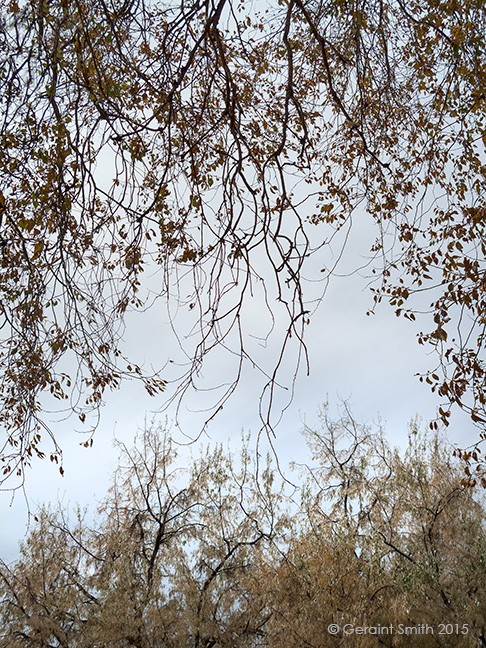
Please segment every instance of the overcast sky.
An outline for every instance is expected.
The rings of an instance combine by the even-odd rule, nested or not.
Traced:
[[[364,278],[354,275],[349,277],[335,277],[330,283],[323,301],[307,328],[307,342],[311,364],[310,376],[301,371],[296,382],[294,397],[276,430],[275,447],[282,465],[291,460],[305,460],[305,447],[299,434],[304,416],[310,425],[317,421],[316,410],[325,400],[329,400],[331,411],[335,411],[340,399],[348,399],[357,421],[375,423],[380,417],[393,444],[406,444],[408,421],[418,413],[426,422],[435,416],[438,399],[414,376],[417,372],[432,368],[433,361],[417,343],[415,334],[421,326],[396,317],[392,309],[385,304],[371,318],[365,315],[373,300]],[[84,439],[73,433],[72,421],[56,424],[54,428],[64,452],[64,478],[50,462],[34,462],[33,468],[27,472],[27,495],[33,511],[40,503],[62,501],[67,507],[79,502],[93,507],[105,494],[118,455],[112,444],[114,436],[130,444],[138,426],[143,426],[145,419],[161,422],[174,417],[174,409],[156,413],[165,397],[150,398],[139,383],[126,383],[119,391],[107,395],[92,449],[84,449],[78,444]],[[238,449],[242,429],[251,430],[256,437],[261,425],[258,416],[258,400],[265,379],[256,369],[246,365],[239,388],[197,443],[223,441]],[[175,348],[162,304],[157,304],[154,309],[132,319],[126,334],[129,345],[149,364],[166,361]],[[10,493],[3,491],[0,495],[0,557],[8,562],[16,558],[18,543],[26,532],[27,510],[21,492],[13,499]],[[183,402],[180,412],[184,432],[197,436],[206,413],[189,410],[202,407],[211,393]],[[456,416],[448,434],[452,441],[463,445],[475,439],[475,433],[465,417]],[[222,357],[204,370],[201,384],[214,384],[223,378],[227,367]],[[343,272],[360,265],[358,239],[350,244],[347,258],[342,265]],[[261,308],[256,295],[254,303],[246,307],[257,322]],[[293,359],[292,348],[285,368],[290,382]],[[272,345],[260,348],[262,360],[272,353]],[[182,442],[186,440],[180,432],[174,429],[175,439]],[[280,402],[285,403],[289,393],[283,392],[284,397]],[[181,446],[181,455],[190,452]]]

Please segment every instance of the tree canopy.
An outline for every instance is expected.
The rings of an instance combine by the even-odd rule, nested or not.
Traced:
[[[93,520],[80,510],[74,515],[61,507],[41,510],[24,543],[20,558],[10,565],[0,562],[0,645],[10,648],[35,648],[111,646],[115,648],[180,648],[264,647],[269,648],[350,645],[365,648],[378,645],[376,633],[352,634],[352,627],[393,628],[379,635],[379,645],[396,648],[412,644],[429,648],[453,646],[472,648],[485,644],[486,597],[485,568],[486,552],[485,509],[461,483],[462,470],[451,462],[450,448],[435,434],[412,430],[407,451],[400,453],[389,446],[381,430],[358,425],[347,411],[339,420],[330,419],[324,409],[321,430],[305,430],[312,458],[297,491],[285,492],[270,464],[258,465],[246,447],[238,458],[218,448],[182,465],[165,431],[147,428],[138,438],[135,448],[122,447],[120,466]],[[433,634],[415,631],[423,624],[434,630]],[[327,631],[331,623],[338,626],[337,635]]]
[[[377,235],[367,254],[375,302],[389,301],[399,315],[413,320],[424,311],[418,343],[434,347],[438,363],[423,378],[441,398],[439,417],[447,426],[452,405],[469,412],[483,439],[486,414],[484,347],[485,309],[486,46],[485,13],[482,0],[311,0],[272,0],[263,6],[229,0],[171,3],[158,0],[1,0],[0,45],[1,60],[0,187],[2,194],[0,305],[1,309],[0,392],[4,474],[17,471],[36,454],[42,456],[41,434],[47,429],[43,411],[48,393],[89,425],[105,394],[128,377],[139,377],[152,395],[165,389],[165,373],[147,374],[122,346],[126,313],[150,306],[147,269],[160,268],[160,296],[182,304],[194,317],[196,339],[190,348],[189,363],[180,377],[178,396],[190,388],[207,352],[225,347],[235,362],[234,377],[220,403],[231,395],[249,351],[244,311],[256,284],[263,285],[270,322],[277,303],[288,316],[264,394],[270,406],[290,337],[305,345],[304,331],[312,308],[303,281],[317,252],[331,248],[337,259],[353,220],[367,219]],[[332,278],[335,263],[319,267],[321,280]],[[466,461],[476,461],[478,449],[464,454]]]

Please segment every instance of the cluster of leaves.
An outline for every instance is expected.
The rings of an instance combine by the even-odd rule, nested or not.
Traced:
[[[484,645],[486,609],[486,551],[485,510],[460,483],[461,471],[450,463],[450,449],[436,436],[412,433],[408,450],[402,455],[388,446],[381,431],[356,424],[347,411],[340,420],[330,421],[324,411],[321,431],[305,430],[313,458],[298,502],[276,486],[276,475],[269,464],[263,471],[245,449],[239,461],[219,450],[202,455],[190,468],[180,469],[168,437],[153,429],[146,430],[138,439],[138,448],[122,448],[122,461],[109,492],[90,525],[82,512],[71,522],[66,511],[43,509],[22,548],[21,559],[10,565],[0,562],[0,646],[31,648],[115,646],[121,648],[190,647],[233,647],[376,646],[376,635],[334,636],[327,632],[328,624],[395,628],[395,632],[380,635],[380,646],[408,646],[411,638],[397,629],[425,624],[435,629],[434,634],[413,635],[414,645],[432,647]],[[438,634],[442,623],[454,631]]]
[[[469,412],[481,429],[486,420],[484,345],[485,279],[485,180],[484,149],[486,86],[485,13],[482,0],[364,0],[274,0],[259,15],[246,3],[228,0],[173,3],[138,0],[1,0],[0,52],[5,63],[0,71],[0,185],[7,203],[1,231],[0,298],[3,336],[0,352],[0,422],[7,431],[3,453],[5,474],[19,469],[35,453],[41,456],[43,393],[51,394],[82,420],[101,405],[104,391],[130,375],[143,380],[151,395],[165,389],[163,376],[147,375],[120,350],[125,312],[146,304],[141,275],[149,263],[161,268],[161,293],[172,300],[171,286],[183,279],[191,284],[186,304],[197,317],[199,333],[177,395],[190,388],[207,351],[227,343],[236,360],[235,383],[249,354],[244,309],[256,280],[263,277],[270,317],[274,298],[289,316],[266,390],[270,408],[284,352],[291,336],[302,343],[309,310],[302,284],[304,263],[323,242],[332,247],[357,210],[376,227],[377,239],[371,251],[377,302],[386,297],[399,314],[415,320],[417,308],[430,312],[433,323],[418,339],[439,351],[439,366],[424,377],[444,400],[439,417],[447,424],[454,403]],[[334,268],[322,269],[329,278]]]

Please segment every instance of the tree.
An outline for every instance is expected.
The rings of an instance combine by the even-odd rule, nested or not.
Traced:
[[[323,429],[306,431],[311,460],[293,494],[278,486],[270,464],[263,468],[245,445],[238,459],[218,449],[201,454],[191,465],[182,468],[168,437],[161,429],[149,429],[140,434],[133,449],[122,446],[121,460],[110,489],[93,518],[78,510],[73,520],[60,505],[57,510],[41,509],[16,562],[10,565],[0,562],[0,647],[5,648],[68,648],[110,646],[117,648],[178,648],[318,646],[325,648],[338,645],[399,647],[410,645],[410,635],[400,631],[400,626],[411,628],[424,624],[434,628],[434,634],[413,634],[414,645],[430,648],[485,646],[486,539],[484,502],[474,500],[470,490],[461,484],[462,471],[451,462],[450,448],[436,435],[412,432],[408,449],[404,454],[390,448],[381,432],[356,423],[348,411],[334,421],[323,411]],[[393,633],[344,635],[346,627],[394,627]],[[337,636],[327,631],[331,623],[340,626]]]
[[[375,303],[387,299],[399,314],[413,320],[424,310],[432,317],[418,341],[435,347],[439,365],[422,378],[444,399],[438,415],[447,425],[452,405],[468,411],[484,435],[485,412],[484,319],[484,148],[486,83],[484,9],[480,1],[429,0],[399,1],[275,0],[261,14],[230,0],[172,3],[120,0],[2,0],[1,51],[6,62],[1,71],[0,183],[6,206],[1,233],[2,281],[1,421],[6,431],[3,457],[5,474],[20,471],[33,455],[43,456],[40,432],[47,429],[42,413],[48,393],[83,421],[100,407],[104,392],[129,377],[139,377],[152,395],[165,389],[167,377],[160,373],[147,374],[122,348],[125,314],[151,304],[143,279],[145,268],[160,268],[160,295],[187,308],[198,332],[175,397],[193,387],[207,352],[225,348],[235,360],[233,378],[215,406],[215,412],[233,392],[244,362],[253,359],[244,314],[255,286],[262,286],[270,324],[260,335],[268,339],[277,308],[287,313],[287,324],[263,396],[263,421],[267,428],[284,353],[293,337],[305,350],[304,331],[311,308],[302,281],[309,258],[324,245],[338,255],[354,217],[368,217],[378,236],[369,253]],[[332,278],[335,265],[323,267],[322,280]],[[106,176],[96,167],[100,160],[110,170]],[[53,461],[61,452],[54,438]]]
[[[485,552],[486,546],[484,501],[476,502],[463,484],[461,466],[451,463],[451,449],[441,436],[421,433],[415,424],[411,428],[408,448],[405,453],[390,448],[381,430],[358,424],[347,408],[336,421],[323,409],[321,430],[306,430],[313,461],[306,470],[308,483],[303,487],[300,515],[294,522],[297,529],[285,558],[268,570],[267,587],[272,593],[269,603],[273,612],[266,628],[269,648],[280,648],[291,644],[297,646],[408,646],[413,634],[413,645],[426,647],[485,645]],[[351,633],[354,627],[394,629],[363,634]],[[338,635],[329,634],[329,624],[338,624]],[[423,625],[433,628],[433,634],[417,631]]]
[[[121,464],[114,477],[112,488],[99,508],[92,526],[79,510],[73,523],[65,511],[43,509],[22,550],[22,558],[12,566],[0,565],[1,617],[0,643],[2,647],[106,646],[147,648],[191,646],[195,647],[258,645],[267,619],[267,613],[262,596],[252,592],[250,584],[255,578],[255,567],[282,531],[283,518],[275,515],[279,497],[271,487],[272,471],[267,469],[257,481],[250,455],[244,451],[239,464],[219,449],[201,456],[189,469],[182,469],[168,438],[160,429],[147,429],[140,435],[134,449],[122,447]]]

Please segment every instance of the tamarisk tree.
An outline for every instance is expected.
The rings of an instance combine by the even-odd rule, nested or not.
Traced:
[[[135,448],[123,447],[118,470],[95,515],[71,514],[62,507],[41,509],[22,547],[19,559],[8,565],[0,560],[0,645],[11,648],[45,648],[111,645],[122,648],[188,647],[192,648],[316,646],[327,648],[346,643],[367,648],[379,645],[396,648],[410,644],[410,634],[417,646],[476,648],[485,644],[486,556],[485,509],[461,483],[462,470],[451,461],[451,449],[434,433],[411,432],[408,450],[401,453],[389,447],[382,431],[357,424],[348,411],[334,421],[324,410],[321,430],[306,429],[311,455],[304,485],[300,480],[292,495],[278,484],[272,465],[259,466],[247,447],[238,458],[218,449],[203,454],[184,469],[163,429],[148,429],[138,436]],[[353,628],[372,628],[361,634]]]

